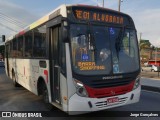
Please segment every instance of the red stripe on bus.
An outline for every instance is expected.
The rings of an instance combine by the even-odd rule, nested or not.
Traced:
[[[46,83],[48,83],[48,70],[44,70],[44,74],[46,77]]]
[[[85,87],[87,91],[90,98],[100,98],[113,96],[125,94],[132,91],[133,87],[134,87],[134,83],[136,81],[131,82],[130,84],[121,86],[114,87],[102,88],[92,88],[88,86],[85,85]]]
[[[24,68],[24,76],[25,74],[25,66]]]

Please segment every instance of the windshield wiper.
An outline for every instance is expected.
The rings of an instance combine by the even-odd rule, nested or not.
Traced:
[[[119,54],[118,54],[121,49],[121,46],[122,42],[125,32],[125,27],[124,27],[120,29],[118,36],[116,39],[115,47],[116,49],[118,59],[119,58]]]
[[[88,34],[87,32],[88,36],[88,41],[89,45],[88,43],[89,47],[88,45],[89,50],[94,51],[95,49],[95,40],[93,34],[91,32],[91,24],[92,23],[88,22]]]
[[[91,33],[91,25],[88,21],[88,34],[87,32],[88,36],[88,46],[89,50],[93,52],[94,53],[94,60],[95,62],[97,57],[95,57],[97,54],[96,46],[95,41],[94,35],[95,34]]]
[[[88,33],[88,38],[89,46],[89,50],[94,51],[95,51],[96,48],[95,41],[94,37],[92,33]]]

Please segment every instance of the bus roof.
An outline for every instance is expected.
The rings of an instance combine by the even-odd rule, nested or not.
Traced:
[[[33,29],[38,26],[50,20],[51,19],[53,19],[48,16],[50,16],[58,11],[60,12],[59,15],[63,15],[61,16],[66,17],[67,15],[66,11],[65,13],[66,9],[66,4],[65,6],[64,4],[60,6],[49,13],[36,21],[31,24],[18,32],[18,33],[9,37],[6,41],[6,42],[11,40],[12,39],[16,36],[24,33],[25,32],[26,32]]]
[[[71,5],[73,6],[77,6],[90,8],[95,9],[100,9],[114,12],[120,14],[124,14],[127,15],[125,13],[121,12],[120,12],[116,10],[111,9],[98,6],[88,5],[80,4],[76,4],[78,5]]]
[[[129,15],[123,13],[115,10],[110,9],[97,6],[85,5],[80,4],[70,5],[66,5],[64,4],[60,6],[49,13],[36,21],[31,24],[20,31],[16,34],[9,37],[6,41],[6,42],[11,40],[16,36],[18,36],[24,33],[37,27],[41,25],[55,17],[61,15],[63,17],[67,17],[67,13],[66,11],[67,7],[76,7],[76,6],[89,8],[96,9],[111,11],[115,13],[124,15],[129,16]]]

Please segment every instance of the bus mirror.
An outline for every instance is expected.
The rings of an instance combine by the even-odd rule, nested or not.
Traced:
[[[63,27],[63,33],[62,31],[63,37],[63,42],[69,42],[68,33],[67,28],[65,27]]]
[[[5,42],[5,35],[2,35],[2,42]]]

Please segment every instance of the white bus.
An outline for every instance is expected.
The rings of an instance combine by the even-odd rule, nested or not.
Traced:
[[[55,106],[69,114],[80,114],[95,111],[104,110],[110,108],[121,106],[138,102],[139,101],[141,88],[140,83],[140,66],[138,45],[135,25],[131,17],[123,13],[104,8],[84,5],[61,5],[61,6],[24,29],[15,35],[6,40],[5,45],[6,49],[5,54],[6,73],[13,81],[15,86],[20,85],[39,96],[43,95],[44,102],[49,106],[51,105]]]

